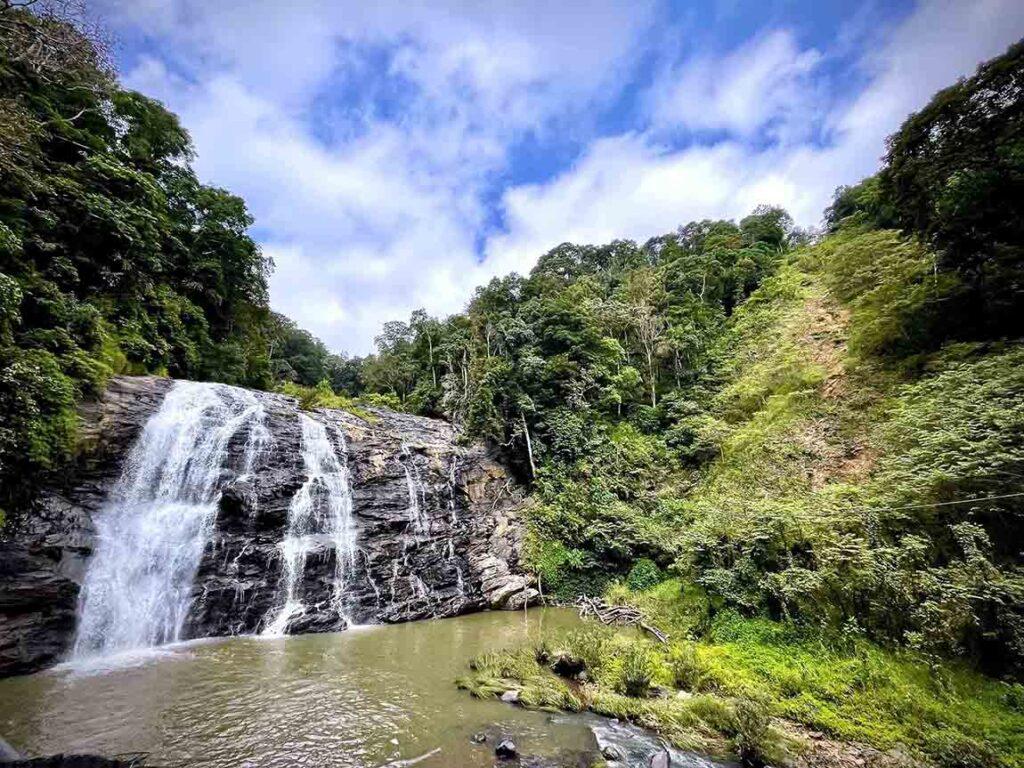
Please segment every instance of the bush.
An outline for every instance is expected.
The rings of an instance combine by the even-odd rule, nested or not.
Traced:
[[[631,697],[638,698],[646,697],[650,693],[651,685],[657,670],[655,657],[646,644],[634,643],[627,650],[622,659],[622,666],[620,679],[616,688],[619,692]]]
[[[1002,768],[1005,764],[995,751],[985,743],[950,729],[936,730],[927,737],[925,749],[941,768]]]
[[[392,393],[379,393],[369,392],[360,396],[360,400],[368,406],[386,408],[391,410],[400,412],[405,410],[401,401],[397,396]]]
[[[1008,707],[1016,712],[1024,714],[1024,685],[1017,683],[1007,684],[1007,689],[1002,698],[1004,703]]]
[[[569,632],[562,643],[562,650],[559,655],[566,660],[567,664],[575,669],[586,669],[593,680],[601,671],[606,661],[609,637],[609,633],[603,629],[595,627],[587,627],[582,629]]]
[[[647,558],[641,558],[632,567],[627,577],[626,582],[630,589],[637,591],[643,591],[653,587],[664,580],[664,575],[659,567],[651,560]]]
[[[702,670],[695,644],[691,643],[676,644],[669,650],[668,661],[674,683],[678,687],[688,691],[695,692],[700,690],[703,680]]]
[[[308,387],[292,382],[282,382],[278,387],[278,392],[297,399],[300,409],[310,411],[319,408],[326,408],[346,411],[369,422],[375,421],[375,417],[363,407],[364,403],[363,399],[356,400],[347,396],[335,393],[327,380],[323,380],[315,387]]]
[[[760,768],[766,764],[771,748],[770,716],[766,705],[750,699],[741,699],[736,703],[734,711],[734,745],[743,765]]]

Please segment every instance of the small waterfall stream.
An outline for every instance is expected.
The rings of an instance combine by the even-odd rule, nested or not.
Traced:
[[[88,567],[78,605],[78,630],[72,655],[79,658],[178,641],[192,601],[193,579],[214,521],[230,440],[244,430],[247,438],[241,470],[250,474],[268,438],[262,405],[253,393],[233,387],[182,381],[175,384],[157,412],[149,419],[131,451],[121,475],[96,523],[98,544]]]
[[[288,532],[280,547],[284,568],[278,603],[263,630],[264,635],[284,635],[291,622],[304,614],[306,610],[301,587],[308,557],[316,552],[328,555],[332,547],[335,559],[335,571],[331,597],[332,608],[340,617],[344,617],[344,594],[346,577],[354,565],[356,552],[351,493],[346,462],[339,458],[325,425],[303,413],[301,413],[303,462],[306,480],[293,498],[288,511]],[[334,429],[344,454],[345,449],[344,434]]]
[[[401,447],[401,455],[400,462],[405,474],[409,499],[407,508],[409,519],[414,531],[418,534],[427,532],[429,524],[424,512],[424,507],[426,503],[426,492],[420,474],[419,468],[415,462],[415,456],[408,446],[404,444]]]

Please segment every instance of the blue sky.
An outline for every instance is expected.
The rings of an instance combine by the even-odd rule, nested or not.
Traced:
[[[835,187],[875,172],[888,134],[940,89],[1024,35],[1024,4],[1016,0],[946,0],[879,2],[589,0],[497,2],[331,2],[307,0],[94,0],[94,7],[119,41],[116,59],[126,85],[160,99],[179,115],[195,139],[199,177],[244,196],[256,218],[254,234],[275,264],[270,302],[339,351],[366,353],[384,320],[403,318],[419,306],[441,315],[461,310],[476,285],[511,271],[527,272],[541,253],[563,241],[602,242],[621,237],[643,240],[696,218],[739,218],[760,202],[784,205],[804,226],[816,224]]]

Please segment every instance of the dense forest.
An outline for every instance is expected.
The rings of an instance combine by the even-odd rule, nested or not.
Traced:
[[[267,277],[272,266],[247,232],[252,220],[241,198],[199,182],[190,165],[193,146],[177,118],[153,99],[122,89],[95,38],[56,17],[1,5],[0,20],[0,510],[20,509],[38,473],[60,466],[75,453],[76,406],[116,373],[155,373],[287,391],[308,407],[381,405],[449,419],[469,438],[485,439],[502,451],[530,490],[528,560],[548,595],[600,594],[616,582],[640,592],[669,582],[706,629],[720,616],[763,617],[919,651],[930,659],[963,657],[992,675],[1024,676],[1024,214],[1024,44],[1020,43],[936,96],[890,137],[880,173],[836,192],[819,231],[800,231],[784,210],[766,204],[739,220],[696,221],[642,244],[621,240],[602,246],[563,244],[542,255],[529,275],[499,277],[478,289],[464,312],[440,319],[421,311],[383,326],[375,354],[359,359],[337,354],[268,306]]]
[[[417,311],[408,322],[389,322],[378,340],[379,353],[362,362],[361,384],[418,412],[443,416],[503,447],[535,488],[533,562],[548,589],[563,595],[600,591],[615,577],[644,585],[675,572],[697,587],[709,613],[725,608],[864,632],[872,637],[946,655],[967,654],[995,672],[1024,672],[1024,588],[1020,544],[1024,537],[1024,355],[1019,344],[1024,317],[1024,45],[1018,44],[971,77],[941,92],[891,136],[881,173],[836,193],[820,234],[801,233],[781,209],[763,206],[739,221],[697,221],[641,245],[621,240],[601,247],[563,244],[543,255],[528,277],[510,275],[480,288],[464,313],[440,321]]]

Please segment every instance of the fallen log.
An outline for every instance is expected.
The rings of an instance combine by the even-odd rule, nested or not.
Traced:
[[[604,625],[620,624],[637,626],[652,636],[661,643],[667,643],[667,635],[662,631],[646,622],[641,612],[633,606],[625,605],[611,605],[598,598],[582,596],[575,602],[580,618],[594,617]]]

